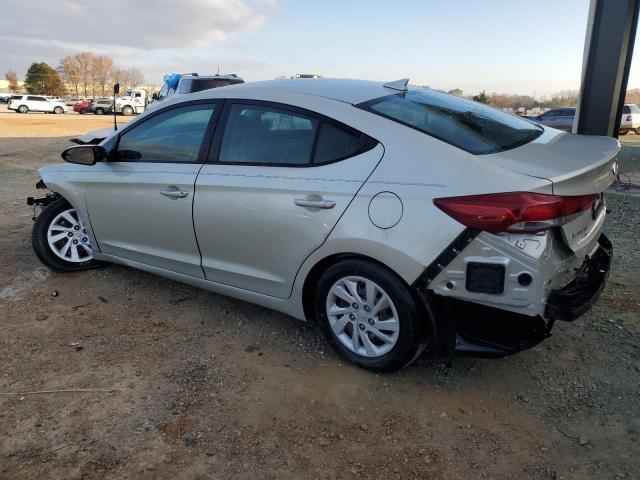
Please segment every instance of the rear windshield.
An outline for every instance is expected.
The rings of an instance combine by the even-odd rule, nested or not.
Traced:
[[[456,96],[425,89],[416,89],[375,99],[358,105],[358,107],[413,128],[473,154],[486,154],[499,152],[514,148],[529,142],[539,136],[544,131],[541,127],[514,115]]]

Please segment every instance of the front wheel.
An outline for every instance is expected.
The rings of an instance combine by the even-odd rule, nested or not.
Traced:
[[[640,127],[638,127],[635,131],[636,134],[640,135]]]
[[[55,115],[56,114],[62,114],[64,113],[64,109],[62,107],[58,106],[59,107],[55,107],[53,111]]]
[[[61,198],[48,205],[37,218],[32,231],[32,245],[36,254],[43,264],[55,270],[65,272],[77,271],[96,267],[98,263],[93,256],[93,252],[86,228],[74,209],[65,199]]]
[[[620,128],[622,129],[619,129],[619,135],[626,135],[628,132],[628,130],[624,128]]]
[[[17,111],[24,114],[28,113],[29,109],[26,105],[20,105]]]
[[[102,115],[104,114],[104,110],[102,108],[98,108],[95,110],[95,114],[98,115]]]
[[[427,342],[426,319],[421,318],[420,310],[409,289],[400,279],[383,267],[367,260],[352,259],[339,262],[328,268],[319,280],[314,297],[314,312],[328,341],[343,358],[363,368],[380,372],[388,372],[397,370],[409,364],[422,352]]]
[[[133,114],[133,108],[129,106],[125,106],[122,110],[122,114],[125,116],[129,116]]]
[[[86,114],[87,113],[87,109],[86,108],[82,108],[79,113],[82,115]]]

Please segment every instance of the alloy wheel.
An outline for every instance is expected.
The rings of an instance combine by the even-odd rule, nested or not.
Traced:
[[[47,231],[47,238],[48,244],[54,254],[63,260],[68,262],[77,263],[85,262],[93,259],[93,254],[89,238],[86,229],[74,209],[68,209],[57,215],[50,224]]]
[[[378,357],[386,354],[391,351],[398,341],[400,326],[398,315],[395,306],[387,293],[376,283],[366,278],[358,276],[348,276],[340,279],[333,285],[329,291],[326,302],[326,312],[330,327],[337,339],[348,349],[354,353],[366,357]]]

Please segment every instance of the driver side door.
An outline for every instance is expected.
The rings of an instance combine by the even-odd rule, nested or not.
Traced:
[[[110,153],[111,160],[96,164],[86,180],[86,196],[90,222],[101,253],[133,262],[140,263],[199,278],[204,278],[192,220],[192,206],[195,180],[204,160],[203,145],[215,126],[220,106],[214,102],[195,102],[167,108],[136,122],[120,134],[114,151]]]

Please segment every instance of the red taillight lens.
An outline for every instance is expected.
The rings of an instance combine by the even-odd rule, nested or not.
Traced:
[[[630,115],[628,115],[626,121],[632,121],[632,116]]]
[[[468,227],[495,232],[535,232],[551,228],[566,223],[568,217],[590,208],[597,199],[599,195],[571,196],[560,196],[526,192],[510,192],[503,193],[434,199],[435,205],[457,221]]]

